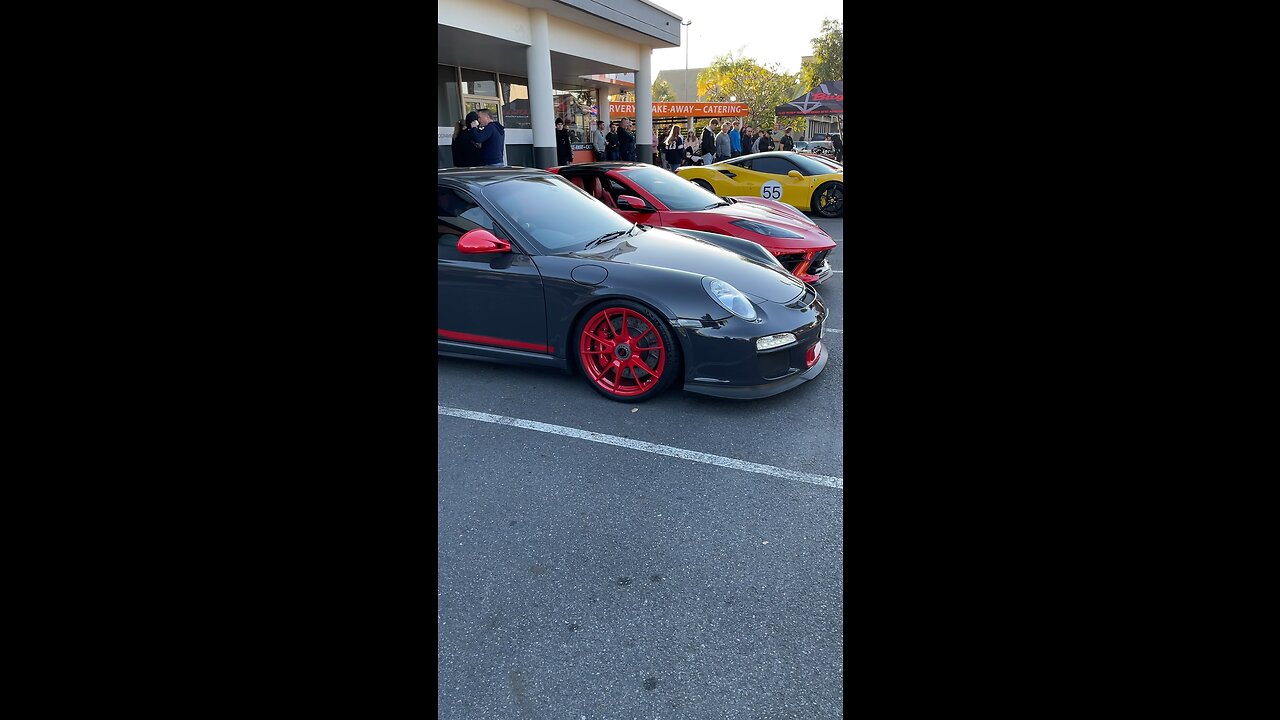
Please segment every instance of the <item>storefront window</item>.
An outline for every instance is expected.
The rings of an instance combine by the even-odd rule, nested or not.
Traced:
[[[455,123],[463,118],[458,88],[457,68],[448,66],[438,65],[437,96],[438,126],[443,127],[452,127]]]
[[[498,97],[497,86],[494,73],[474,70],[463,68],[462,73],[462,94],[467,95],[473,95],[491,97]]]
[[[530,105],[527,82],[525,78],[505,76],[500,76],[503,124],[506,128],[517,129],[531,129]]]
[[[565,121],[566,129],[570,130],[571,142],[584,142],[590,127],[598,116],[592,113],[594,93],[590,91],[572,90],[555,90],[553,99],[554,117]]]

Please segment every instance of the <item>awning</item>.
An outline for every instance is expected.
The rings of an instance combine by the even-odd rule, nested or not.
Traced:
[[[843,81],[825,81],[809,92],[796,98],[791,102],[778,106],[775,110],[775,115],[787,115],[791,116],[804,115],[843,114]]]

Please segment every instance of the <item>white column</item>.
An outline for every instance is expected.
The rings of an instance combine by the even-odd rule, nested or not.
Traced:
[[[546,169],[558,165],[556,151],[552,75],[550,49],[548,34],[548,15],[544,9],[529,9],[531,36],[531,46],[526,50],[529,86],[530,118],[533,135],[533,161],[535,167]]]
[[[639,49],[639,67],[636,76],[637,161],[653,164],[653,151],[652,136],[653,132],[652,109],[652,98],[651,47],[641,45]]]
[[[598,88],[598,91],[600,100],[598,108],[599,111],[598,120],[604,122],[605,126],[605,132],[609,132],[609,125],[611,121],[608,107],[609,103],[609,96],[613,91],[612,87]]]

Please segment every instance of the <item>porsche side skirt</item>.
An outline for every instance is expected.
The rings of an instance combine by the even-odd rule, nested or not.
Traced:
[[[564,358],[558,358],[548,354],[478,345],[469,343],[438,339],[438,354],[447,356],[471,359],[487,360],[492,362],[549,367],[569,371],[568,361]]]

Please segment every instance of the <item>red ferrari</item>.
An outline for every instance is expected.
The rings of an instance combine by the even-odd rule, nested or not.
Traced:
[[[563,166],[550,169],[632,222],[659,227],[681,228],[728,235],[753,241],[769,250],[787,270],[806,283],[822,283],[833,275],[826,258],[836,243],[812,220],[791,206],[771,199],[748,196],[722,198],[666,170],[650,164],[623,162],[598,162]]]

